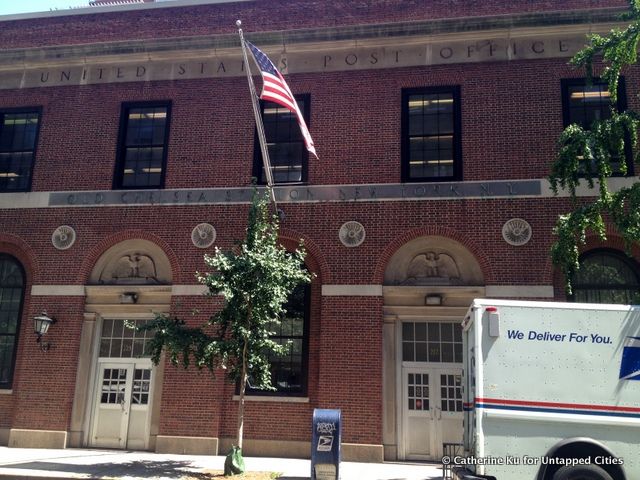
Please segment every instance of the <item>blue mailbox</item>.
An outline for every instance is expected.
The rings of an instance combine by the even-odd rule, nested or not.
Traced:
[[[341,452],[341,411],[336,409],[314,409],[312,431],[311,474],[311,480],[339,480],[339,468]]]

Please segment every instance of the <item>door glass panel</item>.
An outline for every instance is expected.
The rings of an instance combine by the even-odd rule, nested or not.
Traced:
[[[443,412],[462,412],[462,394],[461,375],[444,374],[440,374],[441,392],[441,407]]]
[[[429,410],[429,375],[416,373],[417,374],[408,374],[407,390],[408,408],[410,410]]]
[[[151,369],[135,369],[132,390],[132,404],[137,405],[148,405],[149,396],[151,373]]]
[[[103,372],[103,377],[101,393],[101,404],[117,404],[122,402],[125,398],[125,394],[127,375],[127,369],[111,368],[105,368]]]

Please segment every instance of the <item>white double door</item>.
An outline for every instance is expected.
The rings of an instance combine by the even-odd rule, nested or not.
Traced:
[[[148,449],[149,443],[151,388],[153,377],[152,365],[149,359],[110,359],[110,361],[99,361],[97,365],[94,403],[89,445],[95,447],[143,450]]]
[[[402,434],[401,449],[404,453],[403,458],[411,460],[426,460],[439,461],[443,454],[443,443],[450,442],[458,443],[462,441],[463,427],[461,368],[429,364],[425,367],[402,367]]]

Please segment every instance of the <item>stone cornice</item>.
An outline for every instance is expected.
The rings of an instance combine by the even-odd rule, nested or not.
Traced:
[[[108,13],[126,13],[132,11],[187,7],[205,5],[209,5],[231,3],[248,2],[254,0],[172,0],[170,4],[162,2],[107,5],[63,8],[54,10],[13,14],[7,15],[0,15],[0,22],[6,22],[47,18],[66,17],[73,17],[85,15],[92,15]]]
[[[626,10],[619,8],[605,8],[589,10],[529,13],[524,14],[393,23],[252,33],[246,33],[249,38],[268,52],[275,50],[300,53],[323,49],[333,49],[401,44],[416,44],[437,38],[441,40],[452,38],[463,40],[484,39],[490,34],[507,35],[511,38],[542,34],[547,35],[609,30],[611,26],[620,24],[618,16]],[[239,42],[237,34],[124,41],[101,43],[0,50],[0,70],[14,70],[18,68],[36,68],[45,66],[90,64],[95,62],[167,60],[178,58],[199,58],[213,54],[221,56],[238,54]]]

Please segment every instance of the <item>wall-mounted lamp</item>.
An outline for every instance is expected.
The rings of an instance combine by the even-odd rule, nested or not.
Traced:
[[[120,295],[120,303],[123,304],[136,304],[138,299],[138,294],[135,292],[125,292]]]
[[[46,352],[52,347],[51,343],[47,342],[42,342],[42,336],[47,333],[50,325],[56,322],[55,318],[49,317],[45,310],[41,314],[34,317],[34,331],[37,336],[36,340],[41,350]]]
[[[425,305],[430,306],[438,306],[442,305],[442,296],[438,294],[430,294],[425,297]]]

